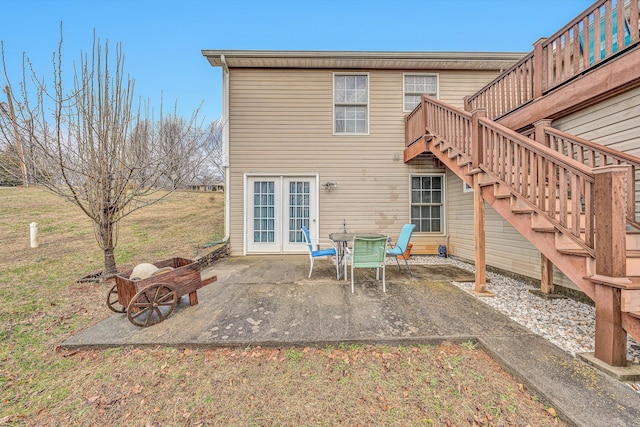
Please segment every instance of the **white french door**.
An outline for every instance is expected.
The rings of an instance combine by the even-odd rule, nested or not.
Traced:
[[[247,253],[270,253],[299,252],[307,250],[305,244],[304,238],[300,230],[303,225],[311,230],[312,234],[316,233],[317,200],[316,177],[300,176],[252,176],[247,178],[247,200],[246,243]]]

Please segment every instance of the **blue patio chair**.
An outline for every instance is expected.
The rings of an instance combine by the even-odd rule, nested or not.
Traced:
[[[329,239],[317,239],[311,240],[310,235],[308,228],[303,226],[301,229],[302,231],[309,250],[310,262],[310,269],[308,278],[310,278],[313,270],[314,258],[320,257],[333,256],[337,258],[336,253],[336,249],[332,243]],[[339,278],[339,273],[337,261],[336,262],[336,277]],[[321,246],[331,246],[330,248],[320,249]],[[314,246],[317,248],[314,251]],[[326,240],[326,243],[323,242]]]
[[[403,258],[407,267],[411,277],[414,277],[409,266],[405,253],[415,226],[414,224],[405,224],[402,228],[399,236],[395,246],[387,251],[387,254],[394,256],[400,270],[400,266],[398,258],[400,255]]]
[[[382,267],[382,274],[383,292],[386,292],[385,265],[385,252],[387,241],[387,236],[354,236],[352,249],[349,251],[351,260],[351,285],[352,293],[354,293],[354,268],[376,268],[376,279],[379,279],[379,271]]]

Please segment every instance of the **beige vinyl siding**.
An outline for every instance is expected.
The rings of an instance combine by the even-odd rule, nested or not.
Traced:
[[[487,83],[491,81],[496,77],[495,73],[488,71],[479,71],[472,73],[461,71],[440,72],[440,79],[439,83],[440,87],[439,99],[449,104],[462,109],[464,106],[464,97],[475,93]],[[484,82],[479,86],[477,86],[479,81]],[[470,90],[471,86],[475,88]]]
[[[415,174],[444,173],[443,169],[434,167],[430,158],[412,160],[408,165],[403,162],[404,139],[403,74],[407,70],[366,70],[369,77],[369,135],[333,135],[333,74],[344,70],[291,69],[230,69],[229,157],[230,161],[230,242],[232,255],[241,255],[244,249],[244,174],[318,175],[319,183],[334,181],[339,185],[330,191],[319,189],[319,233],[322,238],[342,228],[343,220],[351,231],[360,232],[372,231],[388,234],[395,240],[403,224],[409,221],[410,175]],[[465,73],[457,71],[449,78],[444,71],[438,71],[441,80],[462,93],[472,93],[495,77],[496,73],[481,72],[476,80],[473,72]],[[444,235],[425,235],[413,236],[414,253],[435,252],[444,239]],[[454,96],[441,89],[440,95],[451,102]],[[455,104],[462,105],[461,97]]]
[[[625,152],[640,157],[640,88],[636,88],[606,100],[590,107],[553,121],[553,127],[561,130],[619,151]]]

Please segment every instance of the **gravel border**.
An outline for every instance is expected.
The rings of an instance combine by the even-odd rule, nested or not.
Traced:
[[[595,325],[595,307],[591,305],[570,298],[546,299],[535,295],[529,290],[540,290],[530,284],[492,272],[487,272],[487,290],[495,294],[495,297],[478,298],[479,300],[506,315],[513,320],[546,339],[574,356],[579,353],[594,352]],[[457,259],[432,256],[411,255],[408,261],[410,265],[429,265],[448,264],[462,269],[471,273],[475,273],[475,266]],[[632,337],[628,335],[627,358],[632,364],[640,364],[640,345]],[[475,282],[459,282],[451,281],[452,284],[469,293],[474,289]],[[395,263],[394,259],[387,259],[387,263]]]

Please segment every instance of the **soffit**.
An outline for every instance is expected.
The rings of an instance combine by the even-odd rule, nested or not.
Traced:
[[[454,69],[477,70],[492,70],[509,68],[523,57],[527,53],[509,52],[492,53],[484,52],[355,52],[333,51],[248,51],[226,50],[203,50],[202,53],[212,66],[223,66],[223,59],[229,68],[312,68],[335,69]]]

